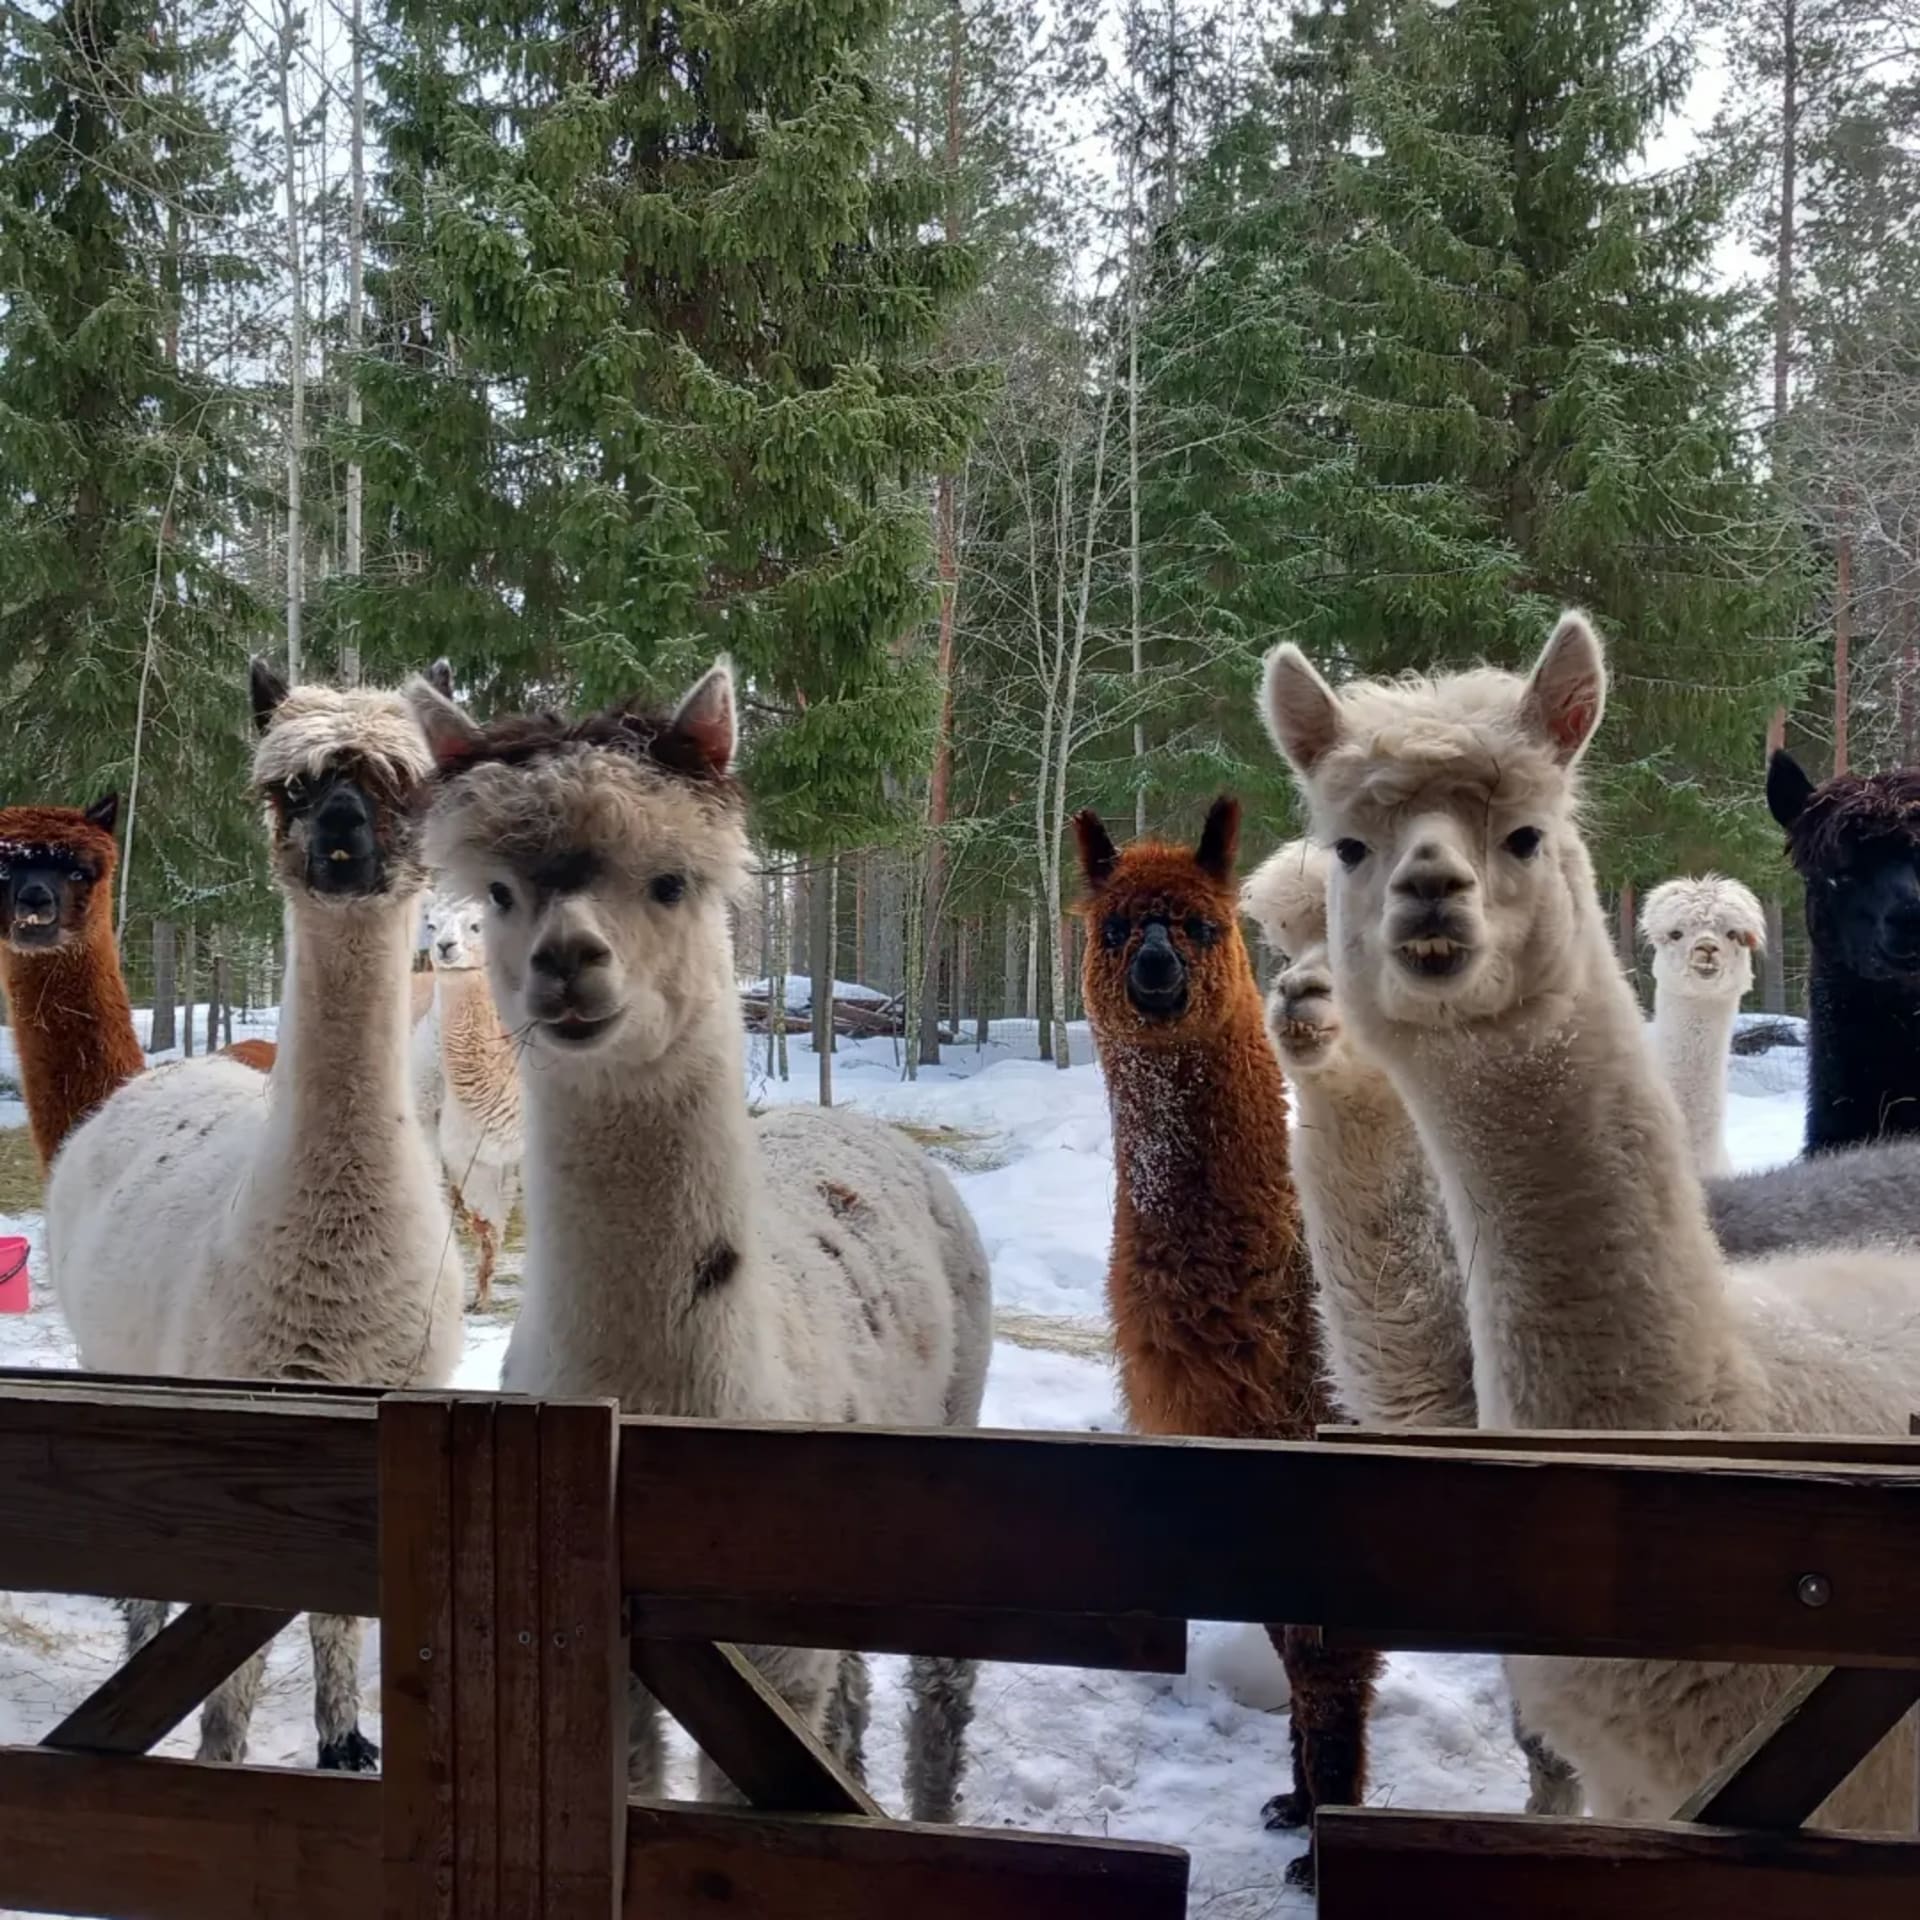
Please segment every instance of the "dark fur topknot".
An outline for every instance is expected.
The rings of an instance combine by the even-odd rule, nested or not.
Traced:
[[[699,785],[730,801],[744,799],[739,783],[730,773],[719,773],[668,712],[618,705],[573,720],[554,712],[503,716],[479,727],[472,743],[453,756],[442,758],[435,777],[443,783],[484,762],[521,767],[575,750],[588,749],[617,753]]]
[[[1905,840],[1920,846],[1920,768],[1909,768],[1871,776],[1841,774],[1814,788],[1787,829],[1787,854],[1802,877],[1815,880],[1844,870],[1851,857],[1876,841]]]

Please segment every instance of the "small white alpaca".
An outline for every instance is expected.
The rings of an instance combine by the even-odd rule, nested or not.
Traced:
[[[428,1013],[413,1029],[410,1045],[414,1089],[421,1120],[445,1170],[454,1216],[468,1224],[480,1249],[473,1306],[488,1309],[497,1258],[518,1193],[522,1147],[519,1082],[513,1042],[500,1023],[485,972],[483,915],[476,904],[435,893],[428,903],[426,922],[435,993]]]
[[[1337,1005],[1362,1048],[1384,1066],[1412,1115],[1442,1193],[1464,1285],[1478,1409],[1486,1426],[1533,1428],[1899,1433],[1920,1396],[1920,1258],[1867,1251],[1823,1252],[1729,1265],[1714,1240],[1677,1105],[1654,1067],[1638,1005],[1617,964],[1575,814],[1577,764],[1600,721],[1606,687],[1602,650],[1586,620],[1565,615],[1528,680],[1492,670],[1331,689],[1291,645],[1268,656],[1262,709],[1311,806],[1316,839],[1331,847],[1329,946]],[[1667,1818],[1799,1676],[1785,1668],[1518,1657],[1508,1662],[1523,1718],[1579,1768],[1596,1814]],[[1913,1735],[1903,1727],[1825,1803],[1822,1824],[1894,1830],[1912,1819]]]
[[[1705,1177],[1732,1173],[1724,1138],[1728,1051],[1740,1003],[1753,986],[1753,957],[1765,947],[1765,919],[1758,899],[1740,882],[1712,874],[1666,881],[1646,896],[1639,929],[1654,958],[1655,1004],[1651,1035],[1655,1056],[1680,1107],[1696,1171]]]
[[[461,1350],[463,1276],[440,1180],[415,1114],[408,1071],[409,982],[422,869],[418,856],[415,801],[432,764],[407,701],[397,693],[286,686],[256,661],[251,685],[258,740],[252,778],[265,807],[276,879],[286,899],[287,977],[274,1072],[266,1076],[221,1056],[160,1066],[128,1082],[70,1138],[52,1168],[46,1201],[52,1280],[86,1368],[146,1374],[434,1387],[450,1380]],[[358,1731],[358,1621],[312,1619],[320,1766],[363,1770],[378,1752]],[[261,1670],[256,1658],[206,1704],[200,1757],[241,1759]],[[164,1624],[166,1607],[135,1602],[129,1629],[136,1646]]]
[[[951,1181],[895,1128],[854,1114],[786,1108],[752,1119],[744,1097],[744,1036],[732,966],[729,912],[747,873],[746,803],[734,777],[734,683],[724,663],[705,676],[670,716],[625,709],[571,723],[551,716],[499,720],[482,729],[421,681],[410,690],[443,769],[428,836],[435,861],[460,889],[490,901],[485,946],[497,1006],[524,1045],[526,1253],[521,1306],[502,1374],[510,1392],[616,1396],[630,1413],[703,1418],[962,1427],[976,1425],[992,1341],[989,1261]],[[970,1663],[914,1661],[907,1786],[915,1819],[951,1817],[971,1710]],[[856,1655],[757,1647],[751,1654],[801,1717],[858,1767],[866,1670]],[[657,1791],[662,1761],[657,1708],[637,1697],[632,1774],[638,1791]],[[723,1796],[721,1776],[706,1766],[703,1791]]]

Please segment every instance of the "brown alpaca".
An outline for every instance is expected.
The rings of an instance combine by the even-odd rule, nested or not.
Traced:
[[[118,798],[110,793],[84,810],[24,805],[0,811],[0,978],[9,1004],[32,1138],[43,1169],[71,1131],[145,1065],[121,971],[111,918],[112,879],[118,859],[113,834]]]
[[[1134,1429],[1158,1435],[1304,1440],[1326,1414],[1309,1261],[1289,1169],[1286,1088],[1265,1031],[1263,1005],[1239,927],[1234,869],[1239,803],[1225,797],[1213,805],[1196,851],[1143,841],[1119,853],[1094,812],[1076,815],[1088,929],[1083,990],[1109,1093],[1118,1179],[1108,1290],[1124,1400]],[[1381,1663],[1376,1653],[1327,1650],[1316,1627],[1270,1628],[1292,1685],[1293,1786],[1263,1810],[1270,1828],[1309,1826],[1319,1804],[1358,1804],[1365,1789],[1365,1725]],[[1296,1885],[1313,1882],[1312,1846],[1287,1872]]]

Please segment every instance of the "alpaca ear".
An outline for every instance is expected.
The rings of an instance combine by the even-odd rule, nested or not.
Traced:
[[[84,810],[83,817],[89,825],[109,834],[114,831],[118,816],[120,802],[118,792],[108,792],[94,801]]]
[[[437,767],[444,771],[456,766],[471,757],[482,735],[473,720],[428,677],[416,676],[405,687],[404,694],[425,737]]]
[[[1775,750],[1770,758],[1767,771],[1766,792],[1769,808],[1776,822],[1784,829],[1791,829],[1804,809],[1814,789],[1814,784],[1791,754],[1783,748]]]
[[[450,702],[454,699],[453,675],[450,660],[443,656],[434,661],[423,678],[438,692]]]
[[[1339,740],[1341,725],[1337,696],[1299,648],[1288,642],[1273,649],[1266,658],[1260,700],[1260,713],[1277,748],[1298,773],[1307,776]]]
[[[725,775],[730,769],[738,746],[734,682],[730,661],[724,656],[686,693],[673,715],[669,731],[689,744],[700,762],[714,775]]]
[[[1584,752],[1599,724],[1604,709],[1606,682],[1604,655],[1600,641],[1584,614],[1570,609],[1562,614],[1544,647],[1526,687],[1521,706],[1522,721],[1544,738],[1560,765],[1571,765]]]
[[[1215,879],[1224,882],[1230,879],[1236,859],[1241,810],[1240,802],[1232,795],[1223,795],[1216,799],[1209,810],[1195,854],[1196,865]]]
[[[253,719],[257,732],[265,733],[274,713],[288,695],[287,682],[261,657],[255,655],[250,662],[250,694]]]
[[[1118,852],[1104,824],[1094,809],[1084,809],[1074,814],[1073,821],[1082,872],[1090,888],[1097,891],[1108,883],[1118,863]]]

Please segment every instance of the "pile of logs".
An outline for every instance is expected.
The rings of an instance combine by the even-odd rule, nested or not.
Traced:
[[[852,1000],[835,997],[832,1004],[834,1031],[842,1038],[861,1038],[903,1035],[904,1027],[903,995],[884,1001]],[[763,1034],[769,1029],[770,1003],[768,994],[743,991],[740,999],[747,1030]],[[812,1032],[812,1012],[805,1008],[785,1012],[785,1026],[787,1033],[804,1035]]]

